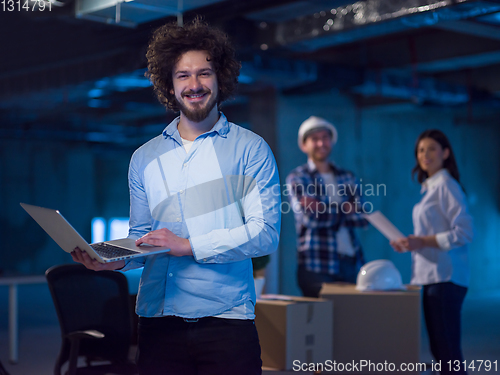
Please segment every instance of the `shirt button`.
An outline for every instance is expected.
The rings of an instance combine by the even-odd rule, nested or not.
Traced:
[[[188,163],[184,163],[184,167],[187,167]]]
[[[173,275],[173,273],[169,273],[169,277],[172,277]]]
[[[179,192],[181,193],[179,194],[183,194],[184,190],[181,189]]]
[[[208,260],[205,258],[202,260],[205,262]]]
[[[181,218],[177,218],[176,221],[179,222],[181,221]]]

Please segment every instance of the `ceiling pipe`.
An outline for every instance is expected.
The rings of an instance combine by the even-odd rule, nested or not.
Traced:
[[[411,28],[431,26],[443,21],[456,21],[500,11],[500,4],[496,3],[471,0],[412,0],[408,1],[392,0],[362,0],[351,4],[319,12],[276,24],[274,36],[274,41],[261,41],[265,43],[276,46],[284,46],[295,50],[310,51],[405,30]]]

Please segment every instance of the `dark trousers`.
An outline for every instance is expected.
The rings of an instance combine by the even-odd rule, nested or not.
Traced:
[[[260,356],[260,346],[257,331],[253,320],[220,319],[210,317],[192,321],[178,317],[146,318],[141,317],[139,321],[139,331],[137,361],[140,375],[260,375],[262,364]]]
[[[340,256],[339,261],[340,270],[338,274],[319,273],[306,270],[304,266],[299,266],[297,275],[298,277],[298,284],[302,292],[305,297],[318,297],[323,283],[328,282],[337,282],[339,281],[351,283],[356,283],[357,274],[359,270],[356,264],[356,257]]]
[[[449,366],[448,361],[463,361],[463,357],[461,347],[461,310],[464,299],[468,289],[449,282],[426,285],[423,288],[423,306],[425,321],[429,337],[431,353],[437,361],[441,361],[442,375],[451,374],[458,375],[467,373],[461,364],[459,371],[454,371],[455,367],[453,363],[451,372]]]

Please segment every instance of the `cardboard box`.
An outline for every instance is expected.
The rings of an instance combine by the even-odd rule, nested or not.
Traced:
[[[415,364],[420,362],[420,337],[421,333],[420,324],[421,309],[420,300],[420,287],[409,286],[407,291],[392,291],[360,292],[355,289],[355,284],[323,284],[320,294],[322,298],[334,301],[335,308],[332,315],[333,330],[333,349],[332,356],[335,361],[342,364],[362,362],[372,367],[365,366],[362,371],[356,372],[350,371],[351,374],[356,373],[368,374],[373,373],[388,373],[395,374],[404,372],[399,371],[401,364]],[[386,362],[395,364],[395,371],[378,371],[375,366]],[[406,370],[405,374],[417,374]],[[347,371],[336,371],[340,373]]]
[[[295,364],[324,362],[331,359],[332,353],[332,327],[333,305],[331,301],[313,298],[263,295],[257,302],[255,308],[255,320],[261,345],[263,366],[280,370],[292,370]]]

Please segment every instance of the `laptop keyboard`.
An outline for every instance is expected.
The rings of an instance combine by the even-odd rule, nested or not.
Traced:
[[[130,250],[120,247],[108,244],[102,243],[95,244],[90,245],[101,257],[106,258],[114,258],[123,257],[135,254],[139,252]]]

